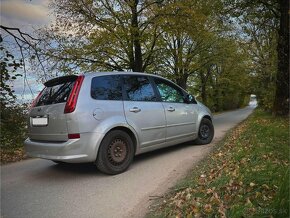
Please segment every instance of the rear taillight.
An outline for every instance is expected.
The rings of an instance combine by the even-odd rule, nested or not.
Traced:
[[[80,77],[79,75],[74,84],[74,86],[70,94],[65,106],[64,113],[70,113],[74,111],[75,109],[78,97],[81,86],[84,79],[84,77],[82,74]]]
[[[40,91],[36,98],[35,98],[31,104],[30,109],[31,109],[36,106],[37,103],[44,89],[41,91]]]
[[[76,133],[72,134],[68,134],[68,138],[71,139],[76,139],[80,138],[80,134],[79,133]]]

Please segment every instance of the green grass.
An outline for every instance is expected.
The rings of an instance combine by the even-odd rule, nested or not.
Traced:
[[[224,140],[217,145],[212,153],[189,173],[189,175],[170,191],[167,193],[163,199],[153,203],[151,212],[146,216],[151,217],[272,217],[289,217],[289,120],[286,118],[276,118],[257,109],[248,119],[228,134]]]

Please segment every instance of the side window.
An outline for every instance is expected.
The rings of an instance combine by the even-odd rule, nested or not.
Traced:
[[[122,100],[122,93],[121,76],[119,75],[110,75],[106,76],[99,76],[95,77],[92,79],[91,88],[91,94],[92,98],[99,100]]]
[[[124,86],[125,92],[127,96],[127,99],[131,101],[156,101],[156,97],[152,86],[147,77],[145,76],[137,76],[133,75],[131,76],[124,76]]]
[[[184,97],[183,93],[179,88],[168,82],[164,80],[160,79],[155,79],[155,81],[156,85],[161,97],[162,101],[167,102],[173,102],[180,103],[184,103]]]

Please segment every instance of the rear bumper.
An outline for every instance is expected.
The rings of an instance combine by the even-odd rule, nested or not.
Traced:
[[[80,139],[70,139],[65,142],[57,142],[35,141],[28,138],[24,142],[26,153],[31,157],[36,157],[46,159],[71,163],[94,162],[96,159],[99,146],[104,135],[99,133],[85,133],[80,135]]]

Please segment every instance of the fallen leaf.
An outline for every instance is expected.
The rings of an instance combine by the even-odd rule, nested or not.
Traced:
[[[232,176],[236,177],[237,175],[237,169],[236,169],[232,172]]]
[[[248,206],[252,206],[253,205],[249,198],[246,199],[246,204],[244,205]]]
[[[192,211],[194,214],[198,214],[199,212],[199,208],[194,205],[191,206],[192,210]]]
[[[261,193],[260,192],[256,192],[255,197],[257,198],[261,196]]]
[[[220,204],[218,211],[220,214],[222,218],[226,218],[226,217],[225,213],[226,209],[223,204]]]
[[[178,208],[181,208],[183,203],[183,200],[177,200],[175,203]]]
[[[207,189],[206,194],[210,194],[214,192],[213,191],[212,189]]]
[[[212,206],[210,204],[206,204],[205,206],[204,204],[204,211],[207,213],[211,213],[212,211]]]
[[[256,186],[255,185],[255,183],[251,182],[250,185],[252,187]]]
[[[176,215],[176,218],[181,218],[182,216],[183,215],[180,214]]]
[[[229,201],[231,200],[231,196],[227,194],[226,193],[223,197],[224,201],[228,202]]]
[[[267,190],[269,190],[270,189],[268,185],[264,184],[263,183],[262,187]]]

